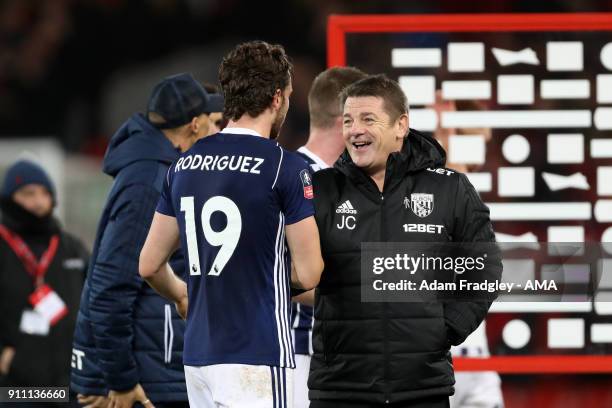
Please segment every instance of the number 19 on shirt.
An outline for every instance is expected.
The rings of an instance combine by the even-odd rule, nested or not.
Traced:
[[[234,252],[238,244],[242,228],[242,219],[240,211],[235,202],[228,198],[223,196],[214,196],[207,200],[204,204],[201,211],[201,223],[204,237],[212,247],[221,247],[214,260],[208,274],[214,276],[219,276],[230,259]],[[200,261],[197,241],[194,196],[180,197],[181,211],[185,213],[185,228],[190,275],[201,275]],[[211,225],[211,218],[213,213],[218,211],[223,213],[227,220],[225,228],[220,231],[214,231]]]

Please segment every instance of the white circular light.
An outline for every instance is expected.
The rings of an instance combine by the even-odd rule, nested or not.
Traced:
[[[612,42],[610,42],[605,45],[602,49],[600,54],[600,58],[603,65],[603,66],[609,70],[612,70]]]
[[[502,146],[502,152],[505,158],[510,162],[516,164],[521,163],[526,160],[530,153],[530,145],[527,139],[523,136],[518,134],[514,134],[505,139]]]
[[[512,320],[506,324],[503,330],[502,335],[504,342],[510,347],[514,349],[519,349],[525,346],[529,341],[531,337],[531,331],[528,325],[524,321],[519,319],[514,319],[516,320]]]

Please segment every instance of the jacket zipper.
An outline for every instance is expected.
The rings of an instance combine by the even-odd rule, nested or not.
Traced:
[[[389,396],[387,390],[387,383],[389,376],[389,360],[388,337],[388,306],[387,302],[383,302],[383,335],[384,341],[383,345],[384,361],[384,384],[385,388],[384,393],[385,403],[388,404],[389,402]],[[384,191],[380,193],[380,242],[386,242],[385,220],[384,213]]]

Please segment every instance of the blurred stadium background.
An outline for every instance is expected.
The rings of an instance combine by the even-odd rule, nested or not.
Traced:
[[[134,112],[144,110],[151,87],[163,76],[188,71],[203,82],[217,83],[217,68],[223,54],[240,41],[260,39],[283,44],[295,63],[294,92],[288,117],[279,142],[291,150],[303,144],[308,134],[307,93],[313,78],[328,65],[327,23],[329,15],[382,14],[533,13],[538,12],[571,13],[612,11],[612,1],[576,0],[536,2],[511,0],[459,2],[444,0],[429,2],[324,0],[290,0],[269,2],[222,0],[5,0],[0,1],[0,172],[18,156],[28,154],[48,169],[58,187],[59,205],[56,212],[66,227],[91,246],[98,219],[112,179],[101,172],[101,163],[108,140],[120,124]],[[540,79],[589,79],[589,96],[579,101],[580,108],[596,108],[596,76],[606,71],[592,61],[598,60],[600,47],[610,40],[609,32],[588,35],[560,33],[543,36],[530,34],[458,33],[424,31],[347,37],[346,62],[371,73],[384,72],[399,80],[401,76],[412,77],[413,85],[428,87],[422,76],[433,76],[438,88],[443,80],[490,80],[494,87],[496,74],[528,74]],[[588,147],[591,138],[611,138],[609,129],[572,129],[557,133],[583,133],[582,146],[586,149],[581,162],[558,163],[552,166],[547,153],[547,131],[530,129],[524,132],[493,129],[493,138],[486,148],[486,161],[479,172],[493,173],[493,184],[481,191],[486,202],[595,202],[600,195],[610,195],[611,188],[598,186],[597,165],[612,165],[610,160],[594,163]],[[600,374],[503,374],[504,396],[508,407],[612,407],[612,364]],[[542,65],[526,70],[489,70],[494,56],[488,55],[485,73],[456,75],[441,68],[411,70],[391,63],[392,48],[439,48],[445,50],[452,41],[467,42],[484,41],[486,45],[518,50],[529,45],[537,51]],[[571,355],[610,356],[610,343],[593,344],[587,334],[583,347],[549,347],[546,329],[551,315],[498,313],[489,321],[488,332],[492,355]],[[499,166],[510,166],[502,142],[515,132],[528,139],[531,155],[525,163],[537,172],[532,192],[499,192]],[[584,70],[552,76],[544,69],[544,52],[548,41],[584,41],[598,48],[584,47]],[[591,189],[551,192],[540,176],[541,170],[568,175],[579,171],[586,175]],[[508,222],[502,219],[495,223],[496,230],[515,236],[531,233],[540,241],[548,240],[550,224],[536,221]],[[502,339],[505,325],[516,318],[527,322],[531,335],[522,347],[511,347]],[[611,224],[590,218],[553,225],[583,227],[583,240],[599,241]],[[522,109],[577,108],[573,102],[537,99],[523,103]],[[587,322],[612,323],[609,314],[559,314],[555,317],[583,319]],[[499,89],[490,96],[487,109],[500,109]],[[430,102],[423,98],[410,104],[421,109]]]

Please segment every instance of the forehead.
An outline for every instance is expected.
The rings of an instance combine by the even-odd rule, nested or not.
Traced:
[[[362,113],[367,112],[378,114],[384,113],[384,102],[381,97],[373,96],[359,96],[355,97],[348,97],[345,102],[344,107],[344,114],[348,114],[353,115]]]
[[[26,184],[22,186],[17,190],[14,192],[18,193],[20,192],[23,193],[46,192],[47,192],[47,190],[45,186],[39,184],[31,183],[30,184]]]

